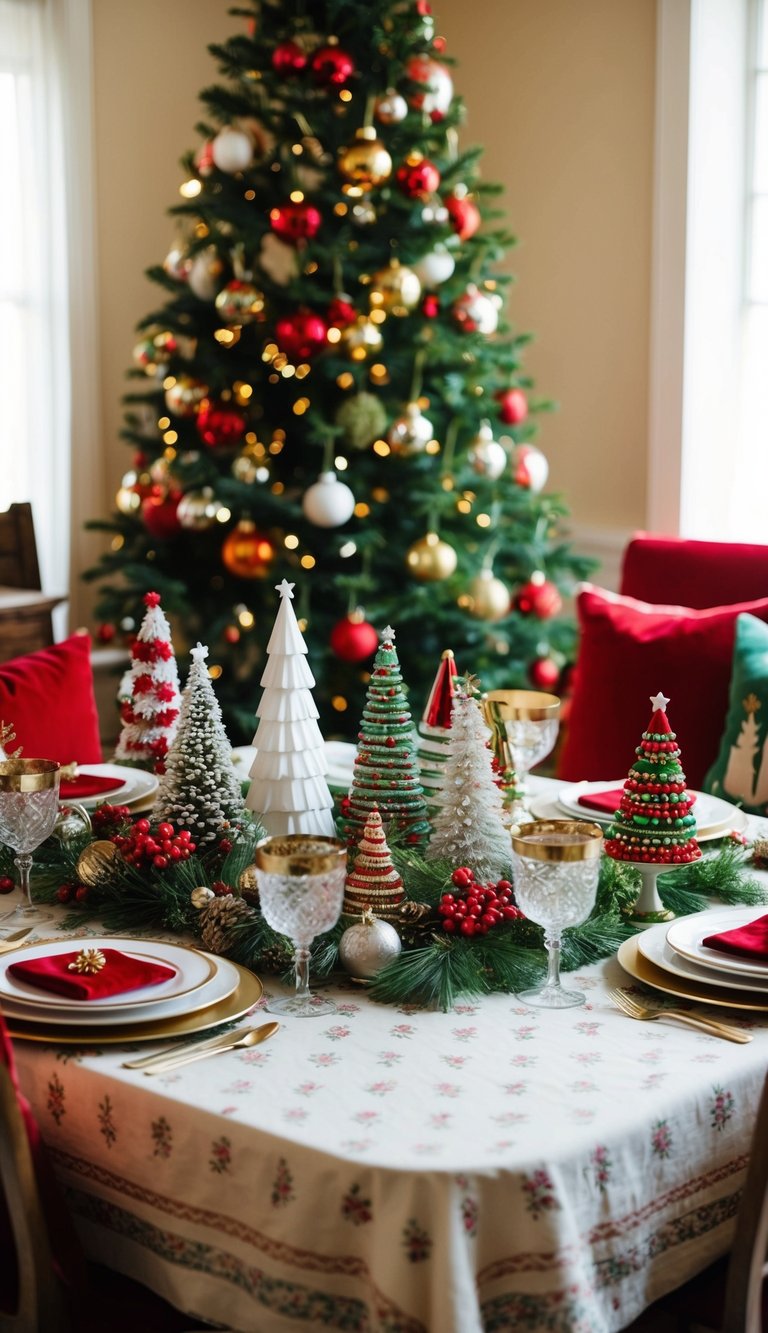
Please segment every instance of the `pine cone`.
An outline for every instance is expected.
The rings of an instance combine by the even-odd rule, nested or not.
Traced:
[[[256,914],[251,907],[240,898],[230,895],[212,898],[200,914],[201,937],[205,948],[216,954],[225,954],[231,945],[234,927],[244,922],[246,918],[256,919]]]
[[[286,943],[277,942],[263,950],[258,956],[256,962],[257,970],[277,974],[282,974],[288,971],[293,961],[293,954],[290,946]]]

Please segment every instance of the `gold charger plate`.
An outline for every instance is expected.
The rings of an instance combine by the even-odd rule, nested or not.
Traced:
[[[634,936],[624,941],[619,948],[617,956],[619,963],[629,975],[659,991],[683,999],[704,1002],[712,1006],[749,1011],[768,1012],[768,996],[747,998],[747,992],[731,989],[725,986],[713,986],[701,984],[692,979],[685,979],[664,971],[652,963],[639,952],[638,937]]]
[[[46,1024],[45,1020],[21,1020],[13,1016],[6,1016],[6,1026],[10,1036],[16,1039],[59,1045],[97,1046],[123,1044],[179,1037],[205,1031],[222,1024],[239,1019],[255,1005],[263,994],[263,984],[252,972],[238,964],[232,962],[238,973],[238,986],[232,994],[206,1009],[193,1013],[146,1022],[102,1027],[78,1024],[71,1027]]]

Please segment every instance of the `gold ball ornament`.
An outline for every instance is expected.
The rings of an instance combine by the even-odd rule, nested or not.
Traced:
[[[369,297],[371,306],[394,316],[404,316],[411,312],[417,305],[421,296],[421,282],[414,270],[393,260],[388,266],[372,275]]]
[[[182,497],[177,508],[177,516],[182,528],[192,531],[205,531],[215,525],[218,506],[213,491],[209,486],[199,490],[186,492]]]
[[[366,192],[388,180],[392,173],[392,158],[373,127],[361,127],[357,131],[352,143],[340,151],[337,163],[339,172],[349,187],[356,187],[359,191]]]
[[[263,483],[269,479],[270,473],[268,468],[263,461],[257,460],[253,455],[246,451],[241,454],[232,462],[231,469],[232,476],[237,480],[247,484],[258,482]]]
[[[495,576],[491,570],[483,569],[470,583],[468,593],[471,600],[468,609],[471,615],[475,618],[492,622],[502,619],[509,613],[511,601],[510,591],[502,581]]]
[[[165,401],[167,410],[178,416],[187,417],[195,416],[204,398],[208,396],[209,391],[208,386],[190,376],[181,375],[176,377],[174,384],[168,387],[165,392]]]
[[[222,560],[226,568],[233,576],[248,579],[265,578],[269,572],[269,568],[275,557],[275,548],[265,533],[259,531],[251,520],[241,520],[225,539],[222,548]]]
[[[406,565],[413,577],[423,582],[436,582],[450,577],[456,570],[458,558],[453,546],[441,539],[436,532],[429,532],[424,537],[417,540],[409,549],[406,555]]]
[[[238,879],[238,887],[242,895],[247,902],[255,905],[259,902],[258,874],[256,866],[252,863],[242,871]]]
[[[124,483],[117,491],[115,499],[116,507],[121,514],[128,516],[135,514],[141,509],[142,498],[139,492],[132,485],[126,486]]]
[[[377,325],[365,316],[361,316],[354,322],[341,331],[339,344],[351,360],[358,361],[366,360],[368,356],[377,353],[381,350],[383,343],[382,335]]]
[[[206,886],[199,886],[192,890],[190,898],[193,907],[197,910],[202,910],[215,896],[214,892]]]
[[[422,414],[417,402],[411,402],[406,405],[402,414],[394,420],[387,434],[387,441],[394,454],[407,456],[422,453],[434,435],[432,422]]]
[[[80,882],[87,887],[93,887],[105,881],[110,875],[120,861],[120,853],[116,845],[108,840],[98,840],[91,843],[82,850],[77,862],[77,875]]]
[[[229,325],[246,325],[264,320],[266,316],[264,293],[251,283],[237,280],[233,280],[225,285],[216,295],[215,306],[222,323]]]

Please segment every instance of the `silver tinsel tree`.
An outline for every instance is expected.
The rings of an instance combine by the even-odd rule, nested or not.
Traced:
[[[240,783],[231,760],[231,748],[224,729],[221,712],[205,663],[209,650],[199,643],[191,651],[192,663],[183,693],[177,732],[168,755],[155,806],[155,817],[172,821],[192,831],[198,844],[213,841],[221,832],[226,823],[242,814],[244,807]]]

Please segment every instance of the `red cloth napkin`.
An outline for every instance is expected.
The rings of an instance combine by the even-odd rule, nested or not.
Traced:
[[[706,937],[702,940],[703,944],[718,951],[754,959],[768,961],[768,915],[765,915],[742,927]]]
[[[124,779],[103,777],[96,775],[82,774],[70,780],[62,780],[60,784],[60,799],[65,800],[77,800],[114,791],[126,785]]]
[[[87,974],[68,970],[68,964],[76,960],[79,951],[20,961],[9,965],[8,972],[17,979],[40,989],[49,991],[76,1000],[86,1001],[124,993],[143,987],[157,985],[168,980],[176,974],[175,967],[129,956],[117,950],[106,948],[101,950],[105,960],[105,966],[97,973]]]
[[[614,814],[618,810],[623,794],[623,787],[583,795],[578,797],[577,803],[587,808],[610,814]]]

